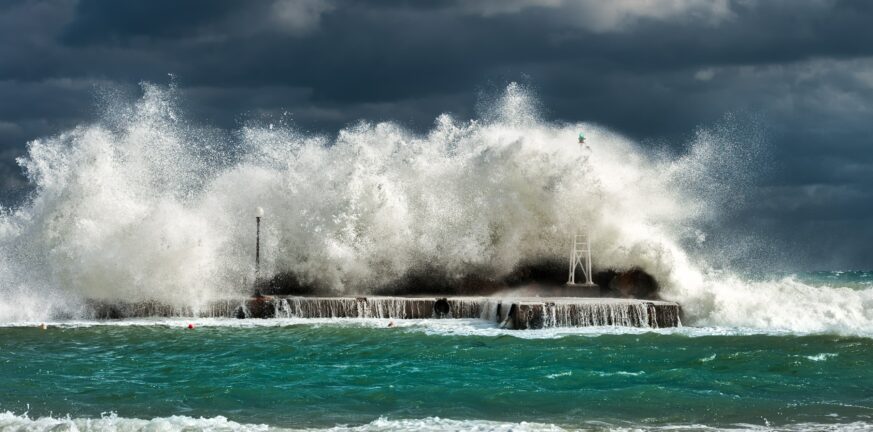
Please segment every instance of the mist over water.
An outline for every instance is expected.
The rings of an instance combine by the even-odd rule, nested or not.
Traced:
[[[28,156],[19,161],[36,189],[28,203],[0,215],[0,321],[38,320],[53,316],[77,316],[84,299],[139,301],[152,300],[199,307],[214,299],[246,295],[253,277],[254,209],[262,206],[262,272],[294,272],[301,280],[341,294],[368,293],[417,270],[436,268],[450,276],[502,277],[523,264],[566,259],[570,236],[589,227],[596,268],[642,267],[660,280],[663,298],[682,303],[687,324],[857,334],[873,334],[873,285],[811,284],[796,277],[751,281],[727,270],[711,271],[708,262],[737,250],[708,250],[703,226],[716,227],[723,212],[737,205],[753,173],[751,165],[762,145],[760,130],[728,117],[722,124],[696,131],[681,153],[647,149],[614,132],[589,123],[557,124],[540,120],[533,97],[521,86],[511,83],[502,95],[485,104],[479,120],[463,121],[441,114],[426,134],[413,133],[398,124],[361,122],[329,136],[305,134],[287,124],[248,125],[228,137],[186,121],[175,88],[144,84],[142,97],[136,101],[110,100],[101,119],[54,136],[30,141]],[[585,132],[587,144],[576,143],[579,131]]]

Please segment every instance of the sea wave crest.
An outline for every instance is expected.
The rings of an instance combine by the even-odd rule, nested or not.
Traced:
[[[773,431],[796,432],[819,431],[867,431],[873,427],[873,423],[859,422],[830,424],[816,423],[802,423],[777,426],[767,425],[740,424],[721,427],[694,424],[660,425],[636,425],[626,424],[618,425],[601,422],[589,422],[578,427],[562,427],[557,425],[533,422],[506,422],[482,420],[460,420],[431,417],[420,419],[390,419],[382,417],[363,425],[340,425],[324,428],[288,428],[271,426],[266,424],[248,424],[235,422],[224,417],[200,418],[184,416],[175,416],[155,418],[149,420],[119,417],[113,413],[96,418],[47,417],[31,418],[26,415],[17,415],[10,412],[0,413],[0,432],[51,432],[64,431],[87,432],[172,432],[176,431],[245,432],[323,431],[332,432],[403,432],[412,430],[429,432],[448,431],[509,432],[608,431],[625,432],[650,430],[655,431],[711,432],[720,431]]]

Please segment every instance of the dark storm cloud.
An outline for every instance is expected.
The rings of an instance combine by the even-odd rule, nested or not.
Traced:
[[[125,2],[84,0],[76,5],[75,18],[61,32],[61,41],[66,44],[81,45],[116,43],[124,44],[137,37],[156,38],[175,38],[188,36],[195,30],[225,16],[233,7],[234,2],[215,0],[187,0],[183,2],[168,0],[154,0],[146,2]]]
[[[645,142],[682,144],[700,125],[715,125],[729,112],[755,119],[766,127],[768,164],[743,211],[725,221],[735,227],[768,232],[773,242],[810,249],[803,266],[823,257],[806,244],[828,244],[828,264],[873,267],[873,202],[871,198],[873,82],[873,3],[865,1],[812,0],[808,1],[692,0],[666,2],[570,0],[392,1],[278,0],[257,2],[211,1],[16,0],[0,3],[0,174],[6,191],[23,189],[13,159],[24,152],[24,142],[95,118],[95,89],[117,86],[130,89],[142,80],[166,83],[168,72],[177,75],[186,111],[197,120],[230,129],[251,118],[275,117],[287,112],[301,129],[329,132],[362,118],[375,121],[392,119],[419,131],[428,128],[439,113],[450,112],[461,118],[474,117],[477,95],[515,80],[527,83],[539,95],[546,118],[561,121],[585,120],[601,123]]]

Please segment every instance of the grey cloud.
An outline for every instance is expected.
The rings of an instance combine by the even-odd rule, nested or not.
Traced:
[[[277,28],[281,31],[296,35],[301,35],[314,31],[320,24],[322,15],[335,9],[335,7],[331,1],[325,0],[275,0],[270,7],[271,17]]]
[[[733,232],[763,233],[771,243],[803,249],[810,263],[818,252],[802,243],[822,242],[832,246],[835,265],[873,267],[873,199],[873,163],[871,114],[873,102],[873,3],[860,0],[787,1],[721,0],[618,1],[568,0],[419,1],[277,0],[258,2],[216,1],[12,0],[0,4],[0,163],[4,203],[21,196],[22,180],[13,159],[23,153],[25,142],[99,117],[101,93],[134,96],[140,81],[168,82],[167,73],[176,74],[184,108],[193,121],[232,130],[247,122],[286,118],[302,130],[328,134],[358,120],[394,120],[414,130],[425,131],[442,111],[464,119],[475,116],[477,97],[513,81],[524,81],[540,98],[546,120],[597,122],[656,146],[667,145],[679,150],[699,126],[716,124],[728,113],[753,118],[766,129],[768,155],[743,208],[723,219]]]
[[[459,3],[460,10],[470,13],[477,13],[487,17],[503,14],[523,13],[532,9],[551,10],[560,12],[554,16],[558,21],[597,33],[628,30],[641,20],[662,21],[694,21],[713,26],[735,17],[727,0],[672,0],[657,2],[642,0],[618,0],[610,1],[588,0],[494,0],[490,1],[468,2]]]

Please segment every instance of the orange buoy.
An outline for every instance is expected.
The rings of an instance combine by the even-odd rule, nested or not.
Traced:
[[[190,323],[189,323],[187,328],[190,329],[194,329],[194,325]]]

